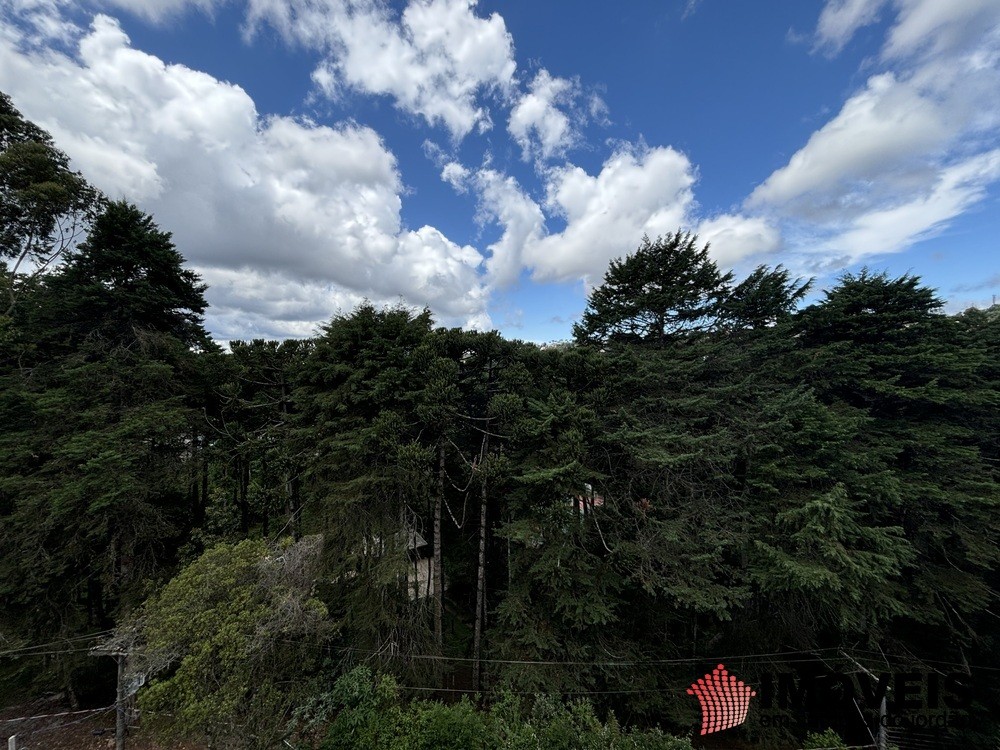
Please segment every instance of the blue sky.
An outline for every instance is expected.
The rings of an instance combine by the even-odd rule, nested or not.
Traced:
[[[508,336],[538,341],[565,339],[610,259],[634,250],[641,238],[682,228],[699,233],[720,265],[742,274],[759,264],[782,264],[823,286],[864,265],[920,275],[947,300],[949,311],[988,303],[1000,290],[1000,210],[1000,2],[992,0],[771,0],[766,4],[716,0],[636,0],[613,10],[606,3],[508,0],[6,0],[0,7],[0,86],[29,118],[46,127],[89,179],[113,197],[127,197],[151,212],[210,286],[208,328],[220,339],[311,335],[320,323],[364,300],[430,307],[443,324],[501,329]]]

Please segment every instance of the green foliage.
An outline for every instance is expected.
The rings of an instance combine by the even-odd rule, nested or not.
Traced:
[[[183,268],[183,258],[174,247],[169,233],[161,231],[150,217],[125,200],[109,203],[96,219],[86,240],[61,271],[46,283],[48,303],[42,310],[42,322],[61,345],[75,346],[84,341],[98,339],[115,344],[129,344],[139,331],[167,335],[188,347],[211,348],[201,323],[206,304],[204,297],[205,287],[193,271]]]
[[[128,623],[116,636],[133,650],[133,669],[157,672],[140,700],[166,733],[204,735],[244,746],[270,742],[296,706],[311,706],[302,737],[324,735],[330,747],[671,747],[682,740],[620,728],[613,716],[685,732],[695,724],[697,707],[684,692],[692,664],[721,655],[796,651],[795,663],[849,648],[883,654],[899,670],[931,660],[1000,667],[995,604],[1000,585],[1000,308],[944,315],[941,300],[916,277],[848,273],[805,310],[796,310],[809,287],[781,268],[759,267],[738,284],[689,233],[643,240],[635,253],[612,263],[574,331],[578,344],[544,348],[485,333],[435,328],[430,312],[366,305],[334,318],[312,340],[232,342],[223,353],[202,328],[206,291],[163,229],[128,201],[100,201],[45,134],[0,95],[0,255],[10,261],[0,289],[0,613],[0,645],[7,648],[58,641]],[[63,690],[72,703],[78,688],[114,682],[103,661],[68,647],[48,658],[0,655],[0,684],[24,693]],[[408,689],[471,684],[490,696],[502,688],[561,695],[594,692],[595,706],[542,699],[526,712],[511,694],[483,713],[470,704],[402,703]],[[983,746],[996,736],[995,691],[984,688],[973,706],[965,744]],[[318,690],[360,661],[374,665],[399,682],[352,672],[328,694]],[[739,672],[749,683],[778,664],[746,660]],[[299,542],[277,551],[261,540],[284,534]]]
[[[834,750],[838,748],[847,748],[847,745],[833,729],[828,729],[823,732],[815,733],[817,732],[809,733],[806,737],[803,746],[804,750]]]
[[[843,633],[870,633],[882,622],[905,611],[897,581],[914,554],[900,527],[880,527],[872,524],[859,503],[850,498],[843,484],[837,484],[830,492],[804,500],[803,504],[776,513],[774,534],[757,540],[752,575],[764,594],[778,593],[809,601],[812,607],[820,609],[823,621]]]
[[[304,525],[327,536],[327,586],[323,595],[351,646],[379,651],[387,647],[418,653],[427,649],[430,635],[426,594],[414,602],[408,575],[411,566],[408,529],[418,530],[415,515],[426,509],[433,486],[432,468],[440,433],[448,419],[447,384],[455,371],[438,357],[430,345],[431,323],[429,313],[415,315],[401,308],[380,311],[367,304],[330,322],[301,365],[295,399],[298,412],[294,439],[305,455],[305,494],[312,507]],[[436,423],[426,430],[416,412]],[[424,390],[424,378],[430,374],[434,390]]]
[[[9,315],[13,310],[20,288],[37,276],[37,272],[50,264],[79,240],[101,202],[98,192],[90,187],[79,173],[70,170],[68,157],[56,148],[48,134],[22,117],[6,94],[0,91],[0,260],[9,260],[9,271],[4,280],[7,292],[0,306]]]
[[[793,281],[788,270],[779,265],[773,269],[759,265],[750,275],[731,290],[722,304],[721,316],[727,328],[744,329],[760,329],[776,324],[791,314],[811,288],[812,282]]]
[[[951,623],[949,637],[961,640],[976,636],[953,620],[952,613],[976,611],[993,599],[983,576],[1000,561],[993,518],[1000,501],[995,470],[982,450],[982,437],[973,426],[996,408],[998,394],[988,377],[988,354],[977,344],[964,344],[956,321],[939,313],[942,302],[913,276],[894,279],[864,271],[856,276],[845,276],[838,287],[828,292],[826,301],[805,311],[798,326],[806,363],[803,374],[824,401],[838,409],[851,410],[867,419],[862,445],[890,473],[897,488],[893,494],[873,493],[867,498],[871,515],[878,525],[901,526],[916,554],[906,572],[907,611],[917,622]]]
[[[181,268],[181,258],[148,218],[126,204],[112,204],[96,222],[101,232],[90,237],[85,247],[31,290],[30,302],[15,314],[14,345],[2,353],[0,413],[6,428],[0,435],[0,516],[6,532],[0,539],[0,627],[12,627],[36,642],[104,629],[144,597],[148,580],[157,578],[174,553],[187,522],[198,425],[200,364],[216,354],[199,320],[205,305],[196,277]],[[39,674],[56,674],[72,694],[72,671],[82,658],[72,654]],[[132,259],[126,263],[119,238],[128,234]],[[116,264],[131,267],[132,281],[121,276]]]
[[[708,246],[697,247],[697,237],[679,232],[651,240],[645,236],[637,250],[623,259],[612,260],[601,285],[592,292],[580,323],[573,327],[577,342],[651,344],[662,345],[674,334],[709,329],[720,309],[733,274],[720,272],[708,255]]]
[[[361,667],[339,678],[330,690],[301,712],[294,724],[301,739],[318,724],[327,723],[327,732],[320,745],[322,750],[690,750],[690,741],[664,734],[659,730],[622,729],[612,714],[604,723],[597,716],[592,705],[585,701],[566,703],[548,696],[540,695],[526,713],[516,696],[507,693],[488,711],[477,710],[467,698],[452,704],[420,700],[405,704],[401,703],[398,689],[391,678],[375,678],[369,669]]]
[[[327,627],[325,606],[310,595],[319,558],[320,544],[317,538],[306,538],[295,544],[289,543],[270,549],[260,541],[245,540],[235,545],[218,544],[189,565],[144,605],[136,622],[121,629],[118,636],[140,654],[130,666],[133,673],[155,675],[140,699],[140,707],[149,713],[152,726],[164,737],[215,737],[217,743],[241,747],[269,747],[282,728],[282,716],[302,698],[310,672],[319,666],[319,642]]]

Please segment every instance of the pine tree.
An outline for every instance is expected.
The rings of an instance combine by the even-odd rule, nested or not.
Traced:
[[[432,323],[429,313],[414,314],[403,308],[379,310],[367,303],[348,315],[336,317],[324,329],[303,364],[295,397],[298,410],[295,444],[304,457],[305,529],[326,536],[326,569],[331,585],[324,595],[350,646],[383,654],[395,668],[394,653],[425,653],[434,641],[425,604],[435,599],[415,596],[408,582],[412,564],[408,556],[417,534],[426,533],[430,514],[424,512],[438,487],[438,434],[424,435],[424,423],[415,416],[426,384],[427,366],[437,359],[427,345]]]
[[[12,420],[0,438],[0,507],[5,533],[0,541],[0,601],[13,629],[37,641],[109,626],[117,614],[138,603],[140,583],[158,576],[172,559],[180,533],[188,527],[190,508],[186,501],[192,464],[198,464],[193,436],[199,433],[198,358],[214,347],[200,323],[205,304],[198,278],[182,267],[182,258],[149,218],[126,203],[112,204],[97,220],[87,243],[35,291],[18,336],[37,344],[6,372],[3,410]]]
[[[721,273],[708,254],[708,244],[698,248],[696,236],[679,232],[654,240],[644,237],[638,249],[624,258],[611,261],[602,283],[592,292],[580,323],[574,326],[574,335],[578,343],[611,344],[620,343],[663,345],[673,336],[708,330],[714,326],[733,277],[731,273]]]
[[[936,633],[937,650],[946,642],[957,650],[980,636],[969,625],[969,615],[990,606],[996,596],[986,578],[998,563],[997,534],[993,521],[1000,499],[994,469],[989,465],[981,436],[974,427],[977,416],[995,407],[997,394],[985,376],[985,352],[981,345],[967,342],[957,322],[941,313],[942,301],[915,276],[891,277],[866,271],[844,277],[822,303],[804,311],[799,328],[805,375],[824,401],[838,408],[853,410],[869,420],[865,430],[865,450],[881,459],[899,487],[895,500],[883,496],[868,501],[868,511],[883,525],[899,525],[918,554],[904,577],[907,593],[907,616]]]

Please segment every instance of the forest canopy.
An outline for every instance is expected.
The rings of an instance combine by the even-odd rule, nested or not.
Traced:
[[[810,284],[781,267],[759,267],[741,281],[716,266],[706,245],[687,232],[636,240],[593,290],[572,342],[540,347],[487,332],[438,327],[429,311],[367,304],[333,317],[308,340],[214,342],[204,328],[205,288],[166,229],[128,200],[108,200],[88,185],[52,141],[0,95],[0,256],[5,259],[0,320],[0,706],[58,690],[72,708],[113,700],[116,674],[109,652],[126,653],[145,732],[236,747],[446,747],[443,737],[466,738],[454,747],[683,748],[698,725],[698,705],[684,689],[723,655],[750,685],[782,670],[917,671],[935,667],[973,677],[1000,667],[996,620],[1000,483],[1000,307],[946,315],[942,299],[917,278],[864,270],[846,275],[806,306]],[[782,747],[830,727],[844,737],[864,736],[864,716],[812,705],[797,729],[767,727],[752,715],[740,732],[749,746]],[[997,686],[981,679],[960,738],[971,747],[997,741]]]

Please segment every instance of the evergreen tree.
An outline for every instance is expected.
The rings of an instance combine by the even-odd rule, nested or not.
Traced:
[[[214,514],[214,533],[220,538],[248,534],[259,520],[261,533],[269,537],[276,519],[276,528],[296,536],[301,534],[302,495],[301,490],[304,459],[294,442],[295,410],[294,392],[301,369],[311,347],[308,341],[289,340],[283,341],[230,341],[230,353],[216,383],[220,411],[212,422],[213,456],[218,465],[220,490],[210,511]]]
[[[432,642],[433,632],[426,605],[435,599],[410,589],[411,552],[429,526],[428,506],[438,489],[438,434],[423,435],[424,425],[416,415],[428,373],[426,367],[436,359],[427,347],[432,321],[427,311],[416,315],[403,308],[379,310],[367,303],[351,314],[334,318],[324,329],[303,364],[295,401],[298,407],[296,444],[305,460],[306,529],[322,533],[326,539],[326,569],[330,586],[323,594],[348,644],[365,652],[377,652],[391,659],[395,653],[425,653]]]
[[[108,627],[118,614],[139,602],[142,582],[158,576],[174,555],[180,534],[191,524],[187,494],[192,463],[197,464],[195,435],[203,432],[197,394],[198,356],[191,347],[212,347],[199,319],[205,304],[197,277],[182,268],[182,258],[149,218],[126,204],[112,204],[97,220],[89,241],[32,295],[30,311],[17,335],[39,342],[20,364],[5,371],[5,393],[0,408],[11,421],[0,437],[0,507],[5,533],[0,541],[0,596],[4,624],[34,641]]]
[[[733,278],[731,273],[721,273],[708,254],[708,244],[698,248],[696,236],[679,232],[654,240],[644,237],[638,249],[624,258],[612,260],[601,284],[592,292],[580,323],[573,326],[576,341],[599,344],[620,343],[663,345],[671,336],[712,329]]]
[[[867,271],[843,277],[822,303],[803,312],[798,330],[804,359],[803,374],[824,401],[838,408],[851,410],[867,418],[864,446],[869,455],[879,457],[898,485],[898,495],[869,499],[868,510],[880,524],[901,526],[917,553],[905,576],[907,615],[930,635],[938,654],[945,643],[958,650],[981,636],[969,626],[969,615],[990,606],[996,596],[987,579],[998,561],[995,519],[1000,493],[975,423],[976,416],[996,406],[997,393],[985,377],[985,351],[979,344],[963,345],[963,332],[957,322],[941,313],[942,302],[913,275],[894,279]]]
[[[45,296],[48,301],[41,304],[38,323],[46,328],[49,341],[55,346],[73,350],[88,342],[102,341],[107,346],[125,346],[146,335],[166,337],[189,349],[204,350],[214,348],[201,324],[206,306],[204,295],[205,287],[194,272],[183,267],[183,258],[173,245],[170,234],[159,229],[150,217],[123,200],[109,204],[97,218],[86,240],[61,271],[45,281]]]
[[[812,286],[812,281],[803,282],[799,279],[792,280],[789,271],[781,266],[772,269],[761,265],[729,292],[722,305],[720,314],[724,327],[731,329],[759,329],[774,325],[791,315]]]

